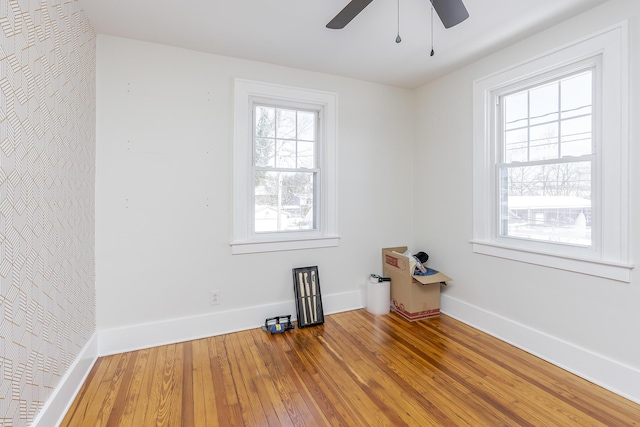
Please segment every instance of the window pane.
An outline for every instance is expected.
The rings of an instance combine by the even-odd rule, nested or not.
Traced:
[[[504,160],[506,163],[513,162],[523,162],[528,160],[528,132],[526,128],[524,129],[517,129],[505,132],[505,156]]]
[[[255,138],[254,157],[254,165],[262,167],[275,167],[275,142],[273,139],[261,138]]]
[[[255,112],[255,135],[258,137],[275,137],[275,108],[266,107],[262,106],[257,106]]]
[[[592,154],[593,150],[592,137],[592,120],[591,116],[586,116],[584,117],[579,117],[562,121],[562,152],[562,156],[578,156]]]
[[[311,141],[315,141],[315,135],[316,131],[315,126],[316,122],[315,118],[317,113],[311,112],[298,111],[297,136],[298,140]]]
[[[530,90],[530,124],[533,125],[558,120],[558,109],[559,105],[558,100],[558,83],[554,82]]]
[[[276,127],[277,137],[285,139],[295,139],[296,135],[296,110],[289,110],[277,109],[276,115],[277,117]]]
[[[315,229],[313,216],[314,204],[314,188],[316,176],[315,172],[293,172],[259,171],[254,175],[255,191],[255,219],[254,228],[255,232],[270,232]]]
[[[296,145],[295,141],[287,140],[277,140],[276,146],[277,144],[276,167],[279,168],[296,168]]]
[[[299,168],[310,169],[315,167],[315,152],[314,154],[315,143],[303,141],[298,141],[298,162],[297,167]]]
[[[529,161],[552,159],[558,158],[559,153],[558,148],[558,123],[547,123],[547,124],[536,126],[532,126],[530,129],[530,146]]]
[[[591,246],[591,162],[571,162],[545,165],[500,168],[500,234],[504,237],[512,237],[532,240],[563,243],[585,246]]]
[[[561,81],[561,99],[562,119],[583,115],[591,115],[592,99],[592,71],[589,71],[567,78]]]
[[[505,98],[505,130],[509,130],[519,128],[524,126],[528,126],[528,91],[523,92],[511,95]]]

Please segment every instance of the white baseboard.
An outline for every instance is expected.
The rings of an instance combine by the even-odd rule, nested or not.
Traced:
[[[59,426],[80,389],[91,370],[98,357],[98,340],[97,333],[94,333],[89,340],[73,363],[61,379],[59,383],[38,414],[31,425],[33,427],[44,427]]]
[[[640,370],[591,351],[491,312],[449,296],[441,294],[441,312],[517,347],[632,401],[640,404]]]
[[[260,327],[266,318],[281,315],[291,314],[293,321],[296,312],[294,300],[284,302],[251,307],[196,316],[166,320],[157,322],[103,330],[99,332],[98,354],[102,356],[120,353],[174,343],[181,342],[213,336]],[[357,309],[363,307],[362,294],[360,290],[336,294],[322,295],[323,313],[328,314]]]

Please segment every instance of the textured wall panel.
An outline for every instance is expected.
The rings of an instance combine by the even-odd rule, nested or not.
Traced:
[[[77,1],[33,0],[0,0],[0,426],[28,426],[95,330],[94,211],[95,133],[95,34]]]

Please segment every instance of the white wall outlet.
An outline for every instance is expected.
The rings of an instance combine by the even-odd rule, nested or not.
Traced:
[[[220,304],[220,292],[219,290],[215,290],[210,292],[210,305],[216,305]]]

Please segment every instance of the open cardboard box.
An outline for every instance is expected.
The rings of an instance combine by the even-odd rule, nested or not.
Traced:
[[[391,309],[401,316],[410,321],[420,320],[440,315],[440,284],[452,279],[440,272],[426,276],[416,276],[410,269],[410,259],[402,254],[408,249],[405,245],[404,247],[382,248],[383,276],[391,278],[390,290],[391,296]]]

